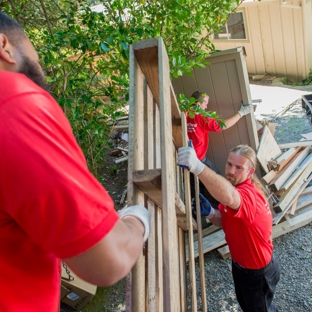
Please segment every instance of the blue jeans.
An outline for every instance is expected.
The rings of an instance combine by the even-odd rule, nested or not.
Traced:
[[[246,269],[242,267],[236,262],[232,261],[232,272],[235,288],[236,295],[240,306],[244,312],[274,312],[279,310],[272,304],[272,302],[276,286],[280,278],[280,270],[279,265],[273,255],[271,260],[267,266],[261,269],[251,270],[253,269]]]

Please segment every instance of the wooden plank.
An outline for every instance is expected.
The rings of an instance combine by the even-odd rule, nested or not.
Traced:
[[[273,230],[272,237],[273,239],[290,232],[308,224],[312,221],[312,205],[308,206],[293,217],[289,218],[291,219],[291,225],[287,220],[278,224],[273,226]]]
[[[175,204],[175,180],[173,167],[174,165],[172,157],[173,153],[172,144],[172,126],[171,124],[173,108],[171,106],[171,96],[170,81],[169,62],[163,40],[159,37],[158,42],[158,72],[159,92],[160,124],[161,146],[161,165],[162,187],[162,207],[163,243],[164,285],[164,311],[180,310],[179,276],[178,251],[177,222],[176,213],[174,208]],[[144,73],[149,85],[150,78],[148,74],[152,71],[148,70]],[[140,60],[144,59],[144,62],[152,60],[145,57],[146,53],[140,56]],[[150,40],[145,41],[150,43]],[[154,95],[152,88],[151,89]]]
[[[159,242],[157,241],[158,237],[156,219],[156,213],[157,207],[150,199],[146,198],[147,207],[151,215],[150,223],[151,227],[150,233],[147,244],[147,259],[146,294],[145,299],[146,311],[154,311],[158,310],[159,284],[158,286],[156,277],[157,271],[157,257]],[[154,138],[154,134],[153,97],[148,87],[145,78],[144,80],[144,101],[145,105],[143,122],[144,126],[144,144],[145,148],[144,159],[144,168],[150,169],[154,169],[154,146],[153,142]]]
[[[229,246],[227,245],[223,247],[222,247],[217,250],[221,257],[225,260],[230,258],[231,256],[230,249],[229,251]]]
[[[186,263],[185,258],[186,260],[185,247],[185,241],[186,241],[185,237],[185,233],[181,228],[178,230],[179,244],[179,261],[180,267],[179,265],[180,275],[180,287],[181,307],[181,311],[187,311],[187,293],[186,284],[187,286],[186,277]]]
[[[150,89],[157,104],[160,105],[160,92],[158,76],[159,69],[160,63],[158,60],[159,48],[159,41],[162,41],[162,39],[151,39],[147,40],[139,41],[133,44],[134,53],[141,68],[144,74]],[[168,85],[170,89],[170,95],[171,117],[177,120],[180,120],[181,114],[170,80]],[[171,132],[174,138],[174,142],[177,148],[182,146],[182,142],[181,133],[175,131]],[[169,63],[168,66],[169,69]]]
[[[195,194],[196,208],[197,222],[198,228],[197,232],[199,251],[199,258],[200,274],[201,296],[202,310],[203,312],[207,312],[207,300],[206,296],[205,275],[205,269],[204,256],[202,244],[202,229],[201,216],[201,212],[199,196],[199,181],[198,177],[194,175],[195,187]]]
[[[219,247],[226,244],[225,237],[225,235],[222,229],[219,230],[203,238],[203,252],[206,253]],[[194,257],[198,257],[199,253],[198,252],[198,241],[194,242]],[[186,246],[187,260],[188,258],[188,250],[189,250],[188,246]]]
[[[220,229],[220,228],[214,225],[210,225],[210,226],[202,231],[202,237],[208,236],[210,234]],[[198,240],[197,234],[194,234],[194,241]]]
[[[160,208],[163,208],[163,197],[162,188],[161,169],[152,169],[148,170],[139,170],[133,172],[133,183],[151,200]],[[186,213],[185,205],[178,194],[175,192],[174,196],[175,198],[175,207],[177,218],[177,222],[179,227],[181,227],[185,231],[187,230]],[[194,230],[197,230],[197,225],[194,219],[192,219],[192,225]]]
[[[155,205],[153,202],[148,199],[147,202],[147,207],[150,213],[150,222],[151,226],[147,244],[147,260],[148,258],[147,267],[147,289],[146,302],[147,310],[152,311],[156,311],[157,309],[158,303],[157,299],[159,294],[158,293],[159,288],[158,288],[156,275],[157,273],[156,259],[157,255],[157,245],[156,240],[157,242],[158,233],[156,232],[157,228],[156,224]]]
[[[279,157],[276,159],[277,165],[277,169],[278,171],[283,169],[295,156],[298,153],[302,150],[302,147],[298,147],[296,148],[291,148],[289,149]]]
[[[164,267],[163,260],[163,255],[162,240],[163,236],[162,225],[162,210],[157,208],[156,212],[157,224],[157,236],[158,234],[157,240],[158,244],[157,253],[157,272],[156,279],[157,277],[156,283],[159,287],[158,298],[156,298],[156,300],[158,299],[158,308],[159,308],[158,312],[163,312],[164,310],[164,278],[163,265]]]
[[[144,130],[142,121],[143,119],[144,104],[143,89],[143,75],[135,58],[132,47],[130,47],[130,75],[129,108],[129,149],[128,154],[129,158],[128,165],[128,176],[127,199],[128,205],[139,204],[144,205],[144,195],[137,189],[133,183],[133,178],[132,174],[133,170],[137,170],[144,169],[144,161],[143,156],[144,152],[144,137],[141,135]],[[145,305],[145,257],[142,253],[133,268],[130,275],[127,276],[126,289],[126,311],[144,311]]]
[[[294,187],[290,190],[293,192],[289,192],[285,198],[283,198],[283,202],[278,206],[283,206],[278,208],[282,211],[276,215],[274,219],[273,224],[278,224],[283,217],[287,212],[291,206],[291,205],[296,199],[311,180],[312,178],[312,174],[310,174],[307,178],[303,178],[307,173],[309,169],[307,169],[304,173],[303,171],[302,177],[303,179],[300,177],[296,183],[298,185],[294,185]],[[305,182],[303,184],[302,180],[303,181]]]
[[[281,188],[285,190],[287,190],[294,182],[305,169],[311,161],[312,157],[312,154],[309,154],[302,162],[292,174],[282,186]]]
[[[262,134],[257,152],[257,158],[261,166],[266,173],[270,172],[269,171],[267,165],[268,161],[272,159],[274,159],[282,154],[281,150],[274,138],[267,125],[266,125],[263,130],[263,134]]]
[[[303,195],[312,193],[312,186],[309,186],[305,188],[301,194]]]
[[[298,210],[308,205],[312,204],[312,194],[310,193],[306,193],[305,195],[303,191],[298,198],[296,202],[296,210]]]
[[[301,141],[297,142],[289,143],[280,144],[278,145],[280,149],[295,147],[306,146],[310,146],[312,145],[312,141],[310,140],[308,141]]]
[[[297,154],[295,156],[292,161],[285,166],[278,174],[275,179],[272,180],[269,185],[269,189],[272,191],[277,191],[281,189],[284,184],[290,176],[309,153],[309,147],[306,147],[304,150]]]
[[[302,135],[305,139],[306,140],[312,140],[312,132],[304,134],[301,134],[301,137]]]
[[[279,173],[276,171],[272,170],[270,171],[260,179],[266,184],[269,184],[273,179],[277,178],[277,177]]]
[[[189,276],[190,288],[191,310],[192,312],[196,312],[197,310],[196,284],[195,264],[194,249],[193,233],[192,222],[192,209],[191,202],[190,179],[190,174],[187,169],[183,169],[184,171],[185,200],[186,211],[186,215],[188,234],[188,251],[190,259],[189,260]],[[186,121],[186,117],[184,113],[181,114],[182,132],[183,146],[188,146],[187,125]],[[170,311],[172,310],[167,310]]]

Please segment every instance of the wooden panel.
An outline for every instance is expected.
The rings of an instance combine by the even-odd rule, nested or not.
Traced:
[[[208,94],[210,98],[208,106],[208,110],[217,112],[223,118],[227,118],[231,116],[239,110],[242,100],[246,103],[251,103],[251,98],[247,70],[243,54],[243,48],[238,48],[211,54],[213,55],[207,59],[212,64],[203,69],[195,69],[193,77],[184,76],[177,79],[173,79],[173,86],[178,86],[179,92],[181,91],[180,86],[183,85],[183,93],[190,96],[194,91],[193,87],[195,84],[200,86],[200,90]],[[215,165],[223,174],[226,160],[230,149],[239,144],[247,144],[254,148],[258,145],[258,140],[255,122],[253,114],[240,119],[238,123],[232,127],[220,133],[209,133],[210,141],[207,156]],[[175,80],[183,81],[183,83],[175,82]]]
[[[267,166],[267,162],[281,155],[282,153],[277,143],[269,130],[270,129],[266,126],[265,126],[262,134],[259,146],[257,153],[257,158],[262,167],[267,174],[269,171]]]

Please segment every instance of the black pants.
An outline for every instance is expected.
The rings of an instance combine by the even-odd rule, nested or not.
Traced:
[[[272,303],[273,298],[276,286],[280,278],[280,270],[279,265],[273,255],[272,258],[268,265],[264,268],[255,270],[242,268],[237,262],[232,261],[232,272],[235,288],[236,295],[240,306],[244,312],[269,312],[278,311],[276,307]]]
[[[213,207],[217,209],[218,207],[219,202],[213,198],[204,185],[200,180],[199,182],[199,192],[210,202]],[[213,164],[209,159],[205,157],[205,158],[201,160],[205,165],[218,174],[221,175],[221,173]],[[195,196],[195,188],[194,175],[192,172],[190,175],[191,196],[191,198],[194,198]]]

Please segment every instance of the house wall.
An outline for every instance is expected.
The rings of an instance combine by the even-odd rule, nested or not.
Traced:
[[[244,45],[247,54],[246,61],[249,74],[269,74],[279,77],[286,77],[293,80],[301,80],[307,77],[312,64],[311,57],[312,48],[311,37],[308,33],[311,29],[311,0],[293,1],[282,2],[282,0],[263,0],[260,2],[243,2],[237,10],[243,12],[244,16],[247,35],[247,40],[213,40],[216,49],[223,50]]]

